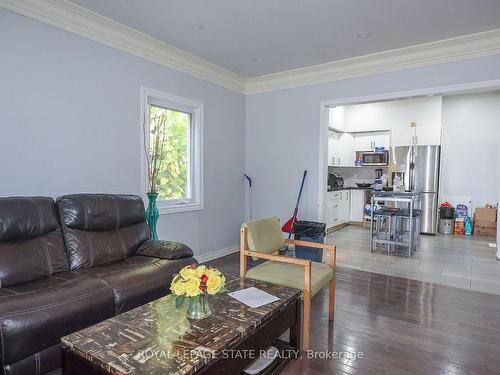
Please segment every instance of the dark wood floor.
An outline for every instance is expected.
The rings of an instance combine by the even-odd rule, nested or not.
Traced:
[[[322,290],[312,301],[312,338],[311,349],[318,351],[336,351],[363,352],[363,358],[355,360],[345,359],[302,359],[293,361],[285,370],[286,374],[479,374],[500,374],[500,296],[384,275],[339,267],[337,274],[335,324],[328,323],[328,290]],[[238,273],[238,253],[208,262],[226,272]]]

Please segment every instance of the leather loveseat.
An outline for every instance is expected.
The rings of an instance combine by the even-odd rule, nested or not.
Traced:
[[[172,276],[186,265],[195,263],[191,249],[182,244],[169,241],[150,241],[142,198],[132,195],[79,194],[60,197],[55,203],[51,197],[20,197],[0,198],[0,374],[31,375],[47,373],[61,366],[60,338],[68,334],[168,294]]]

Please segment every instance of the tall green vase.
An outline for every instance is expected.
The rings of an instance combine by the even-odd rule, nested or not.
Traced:
[[[159,210],[157,204],[158,193],[148,192],[147,195],[149,202],[148,206],[146,210],[146,220],[147,220],[150,232],[150,240],[158,240],[158,236],[156,228],[159,215]]]

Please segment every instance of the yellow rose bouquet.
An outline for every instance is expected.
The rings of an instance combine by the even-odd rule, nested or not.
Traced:
[[[174,275],[170,288],[172,292],[176,297],[175,301],[177,309],[182,307],[187,297],[189,304],[187,312],[188,317],[195,319],[201,319],[211,315],[212,311],[209,306],[206,296],[215,294],[226,291],[225,286],[225,278],[218,269],[201,265],[192,264],[181,269],[179,273]]]

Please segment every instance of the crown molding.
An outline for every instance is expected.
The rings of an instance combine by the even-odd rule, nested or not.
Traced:
[[[443,63],[491,55],[500,54],[500,29],[446,39],[438,41],[371,54],[287,71],[247,78],[163,42],[157,39],[66,0],[0,0],[0,7],[136,56],[196,77],[246,95],[317,84]]]
[[[237,74],[184,51],[162,42],[157,39],[87,9],[65,0],[0,0],[0,7],[89,39],[139,57],[196,77],[240,93],[244,93],[245,78]]]
[[[317,84],[413,68],[429,65],[444,63],[491,55],[500,54],[500,29],[466,35],[418,45],[385,51],[367,55],[281,72],[246,79],[245,91],[246,95],[264,92]]]

